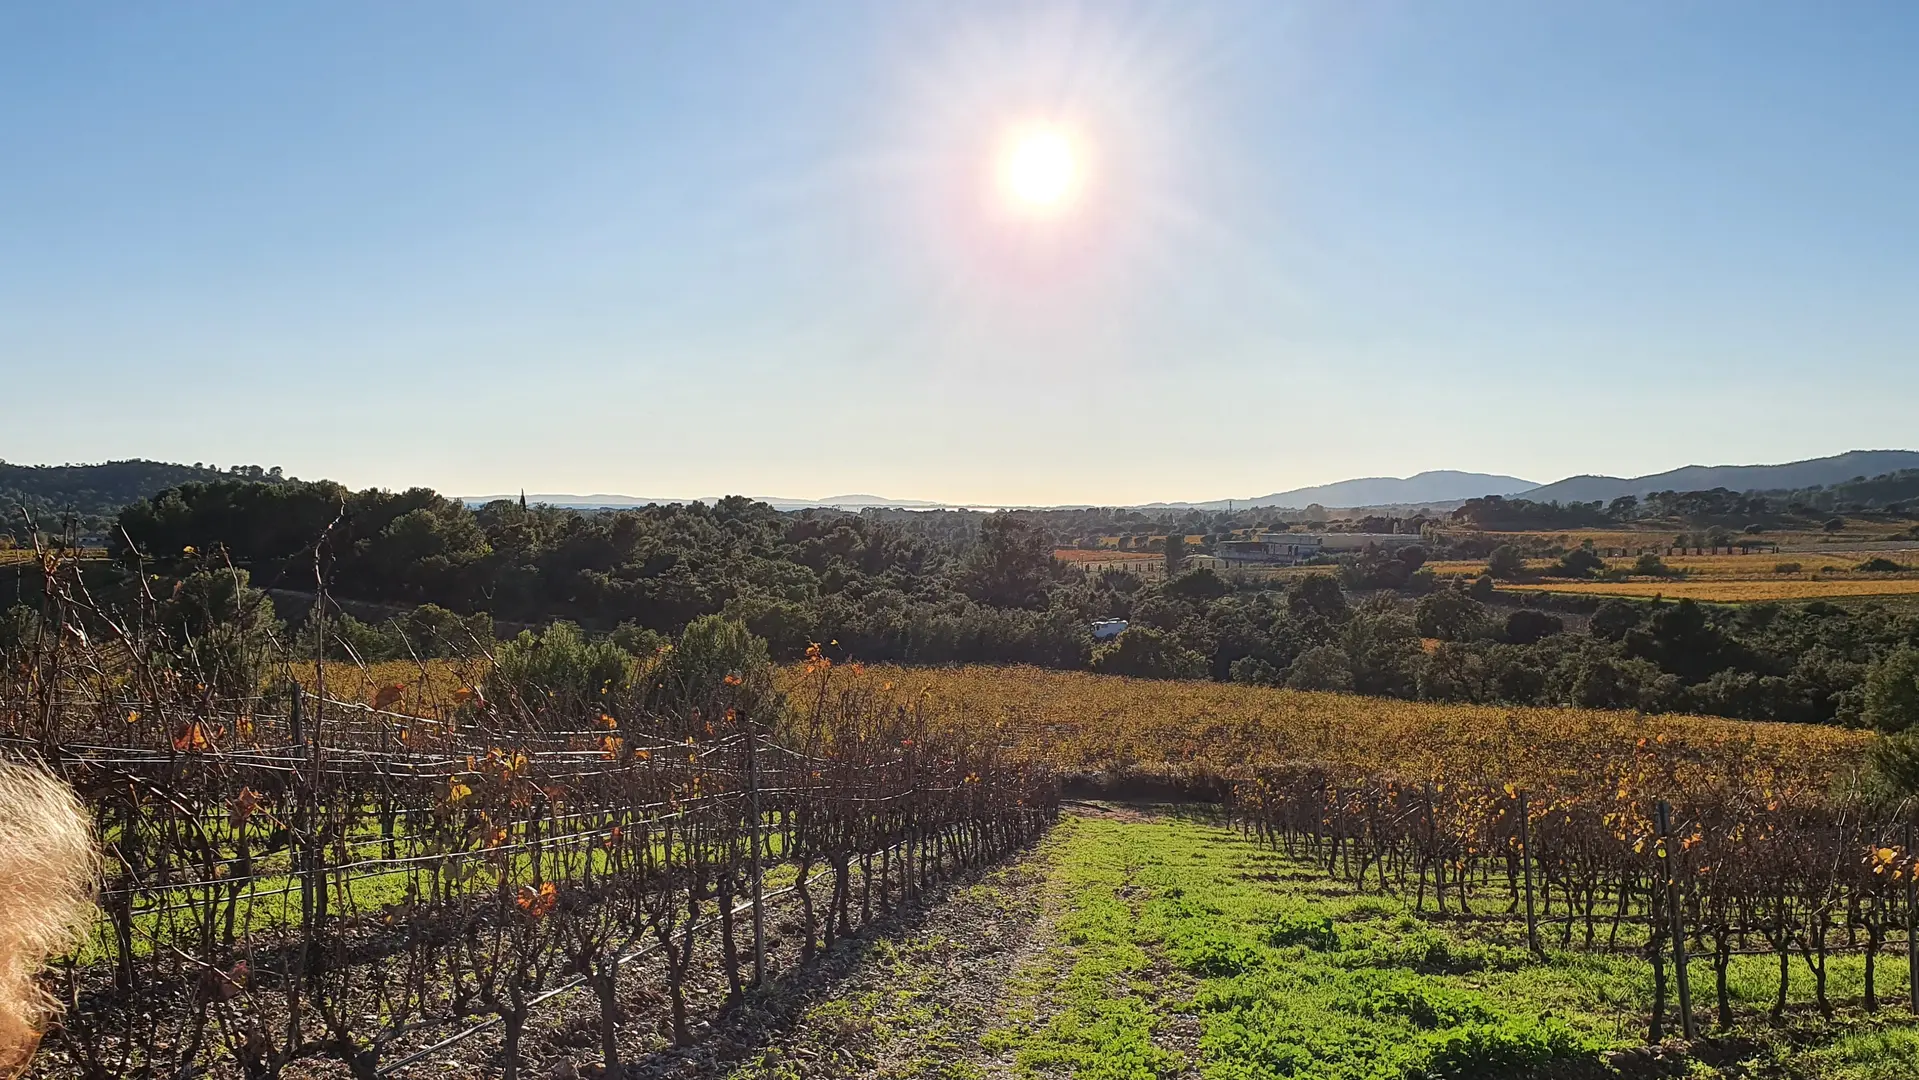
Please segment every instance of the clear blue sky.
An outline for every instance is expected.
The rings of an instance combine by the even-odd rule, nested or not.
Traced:
[[[470,494],[527,490],[661,495],[874,493],[973,502],[1122,502],[1250,496],[1318,481],[1452,467],[1550,480],[1575,472],[1643,473],[1689,463],[1770,462],[1869,447],[1919,447],[1919,7],[1909,3],[1041,3],[41,4],[0,4],[0,459],[30,463],[130,457],[283,466],[294,475]],[[1069,208],[1049,217],[1009,214],[992,169],[1008,131],[1035,122],[1072,133],[1085,181]]]

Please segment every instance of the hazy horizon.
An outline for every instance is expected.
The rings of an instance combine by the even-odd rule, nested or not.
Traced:
[[[699,498],[730,492],[813,499],[837,492],[980,505],[1120,504],[1241,498],[1342,480],[1454,469],[1553,481],[1576,474],[1640,475],[1690,464],[1780,462],[1912,442],[1911,402],[1919,399],[1919,201],[1919,9],[1899,6],[1360,4],[886,4],[408,8],[365,4],[33,7],[0,10],[0,364],[11,398],[0,458],[30,463],[131,458],[265,464],[353,485]],[[1044,129],[1036,173],[1005,180],[1006,145],[1025,129]]]

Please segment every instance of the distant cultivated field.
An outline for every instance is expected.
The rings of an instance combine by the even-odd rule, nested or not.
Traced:
[[[875,665],[858,674],[835,667],[833,688],[882,694],[923,708],[934,723],[996,724],[1011,752],[1070,771],[1113,771],[1165,776],[1239,775],[1265,765],[1308,760],[1371,773],[1431,778],[1487,776],[1579,786],[1597,776],[1643,768],[1652,757],[1715,776],[1771,774],[1779,784],[1817,790],[1856,763],[1870,736],[1834,727],[1570,708],[1513,707],[1426,703],[1196,681],[1146,680],[1024,667],[905,668]],[[778,680],[793,695],[817,692],[817,684],[793,667]]]
[[[1163,553],[1144,551],[1124,551],[1113,549],[1101,549],[1097,550],[1070,548],[1063,548],[1054,550],[1054,556],[1058,561],[1075,564],[1094,563],[1107,564],[1119,562],[1164,560]]]
[[[35,551],[29,547],[17,547],[13,548],[0,549],[0,565],[8,565],[31,562],[37,558]],[[105,549],[90,549],[66,552],[66,556],[88,560],[103,558],[108,554]]]
[[[1652,597],[1731,603],[1807,600],[1828,598],[1919,595],[1919,578],[1893,577],[1874,580],[1861,578],[1819,579],[1784,577],[1779,580],[1637,580],[1621,582],[1592,582],[1574,581],[1504,584],[1497,586],[1502,592],[1550,592],[1607,596]]]
[[[1883,558],[1908,567],[1910,573],[1919,577],[1919,551],[1889,551],[1833,549],[1805,552],[1760,553],[1741,555],[1661,555],[1661,561],[1669,570],[1682,572],[1688,581],[1713,580],[1717,581],[1798,579],[1842,577],[1881,581],[1904,575],[1858,571],[1859,565],[1873,558]],[[1439,560],[1425,564],[1441,576],[1473,576],[1486,570],[1486,560]],[[1608,571],[1630,571],[1635,567],[1636,557],[1614,557],[1603,560]],[[1530,571],[1547,572],[1557,563],[1556,559],[1527,559],[1524,566]]]

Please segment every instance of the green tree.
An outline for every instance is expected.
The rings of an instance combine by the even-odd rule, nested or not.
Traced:
[[[1264,658],[1247,656],[1233,661],[1229,669],[1231,681],[1242,685],[1273,686],[1283,684],[1282,673]]]
[[[1464,640],[1481,635],[1487,627],[1488,617],[1484,607],[1457,589],[1448,588],[1436,591],[1420,600],[1415,608],[1414,621],[1420,636],[1451,641]]]
[[[1919,795],[1919,733],[1909,730],[1878,739],[1868,750],[1868,760],[1879,794],[1895,799]]]
[[[1509,544],[1503,544],[1491,551],[1488,562],[1488,572],[1495,578],[1509,580],[1517,578],[1524,569],[1524,556],[1516,546]]]
[[[1862,719],[1877,730],[1890,733],[1904,732],[1919,725],[1919,648],[1905,647],[1889,653],[1871,667],[1865,679]]]
[[[1204,678],[1208,667],[1204,656],[1180,646],[1171,634],[1143,626],[1131,626],[1112,641],[1095,649],[1092,655],[1092,667],[1097,672],[1147,678]]]
[[[1337,579],[1325,574],[1311,574],[1294,582],[1287,590],[1287,605],[1295,615],[1315,615],[1331,621],[1343,621],[1351,612]]]
[[[1188,600],[1205,601],[1218,599],[1231,592],[1231,587],[1210,568],[1201,567],[1169,580],[1163,591],[1169,595]]]
[[[1308,649],[1296,659],[1287,674],[1286,685],[1294,689],[1332,691],[1350,691],[1353,687],[1353,674],[1346,652],[1337,646],[1323,645]]]
[[[1631,602],[1615,598],[1603,601],[1594,612],[1588,624],[1588,631],[1592,636],[1601,640],[1615,642],[1623,640],[1627,633],[1638,627],[1641,622],[1641,608]]]
[[[982,520],[979,540],[963,566],[960,576],[961,588],[976,601],[998,607],[1044,609],[1055,563],[1048,537],[1042,528],[1018,515],[1001,511]]]
[[[266,593],[250,586],[250,576],[246,570],[222,569],[194,572],[179,581],[168,600],[161,605],[160,618],[179,644],[179,654],[184,670],[222,696],[246,697],[257,692],[275,636],[281,628]]]
[[[1163,550],[1165,575],[1168,581],[1180,575],[1186,560],[1186,542],[1184,533],[1173,529],[1164,537]]]
[[[1561,632],[1564,628],[1563,621],[1556,616],[1530,609],[1523,608],[1510,613],[1505,625],[1504,636],[1508,642],[1518,645],[1529,645]]]

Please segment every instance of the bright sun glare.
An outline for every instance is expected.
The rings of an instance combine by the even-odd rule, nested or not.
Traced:
[[[1000,182],[1013,203],[1034,210],[1056,210],[1070,203],[1080,183],[1081,170],[1074,146],[1064,134],[1050,129],[1030,129],[1019,133],[1009,140],[1000,162]]]

